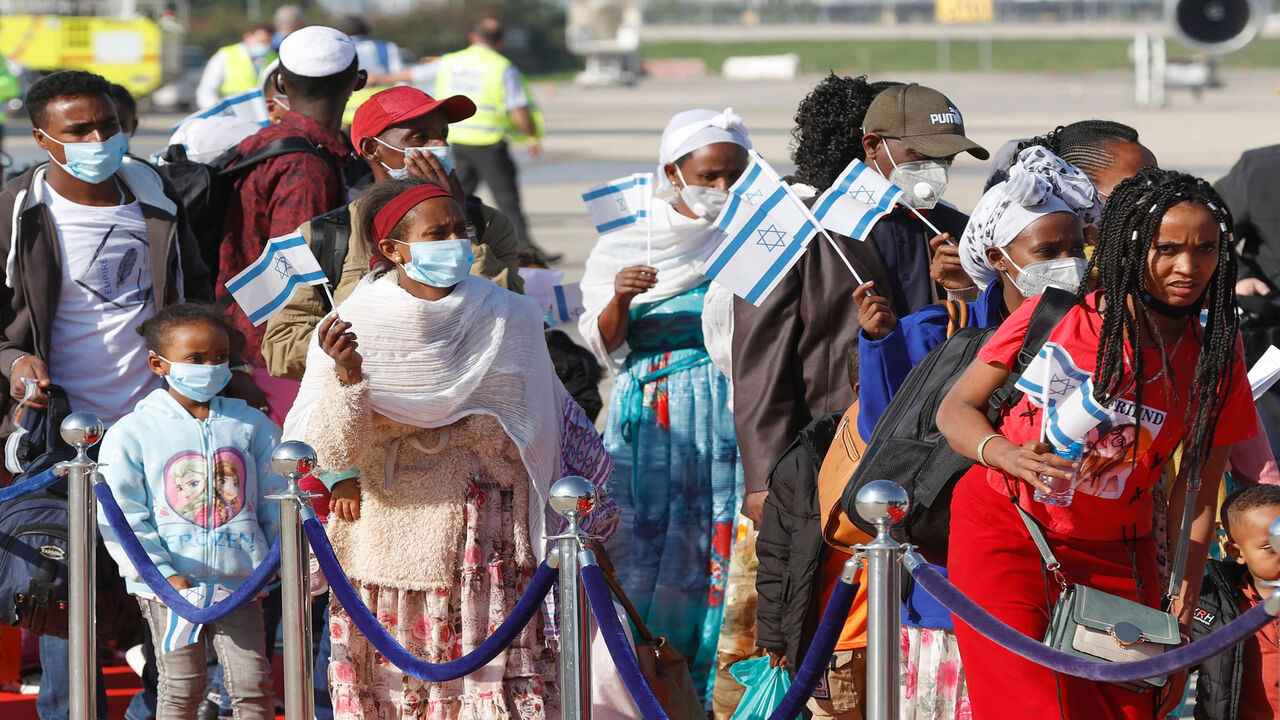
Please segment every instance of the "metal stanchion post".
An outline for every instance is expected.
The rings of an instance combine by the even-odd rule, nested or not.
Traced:
[[[579,524],[579,520],[594,509],[596,502],[594,486],[584,478],[571,475],[558,481],[551,487],[549,506],[568,520],[569,526],[563,534],[547,538],[558,541],[549,561],[559,568],[560,670],[562,715],[565,720],[592,720],[590,648],[591,613],[580,577],[580,570],[583,564],[594,564],[594,555],[586,545],[588,537]]]
[[[76,458],[55,465],[55,474],[67,476],[68,494],[68,598],[69,620],[68,633],[69,669],[69,720],[96,720],[96,690],[96,502],[92,487],[96,477],[97,464],[89,458],[86,451],[101,439],[103,432],[102,422],[91,413],[78,412],[70,415],[61,423],[61,438],[76,450]]]
[[[272,468],[290,481],[285,493],[266,496],[279,501],[281,527],[280,532],[281,555],[280,568],[283,608],[285,715],[290,720],[311,720],[314,716],[314,697],[309,568],[309,547],[303,529],[302,521],[315,516],[309,500],[315,495],[301,490],[299,480],[311,472],[316,462],[316,452],[307,444],[297,441],[288,441],[277,446],[272,454]]]
[[[871,543],[856,547],[867,559],[868,636],[867,657],[867,716],[869,720],[896,720],[899,713],[900,609],[901,575],[900,556],[904,546],[890,538],[890,528],[905,516],[909,503],[909,496],[899,485],[886,479],[867,483],[856,495],[856,508],[859,515],[877,528],[877,535]]]

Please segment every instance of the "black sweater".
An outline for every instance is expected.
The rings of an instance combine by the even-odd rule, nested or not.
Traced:
[[[815,594],[826,547],[822,536],[817,489],[818,474],[843,413],[831,413],[815,420],[805,427],[774,466],[768,477],[769,494],[766,499],[756,549],[759,562],[756,585],[759,597],[757,612],[759,647],[787,653],[788,667],[797,670],[812,639],[821,611],[815,607]]]
[[[1244,642],[1200,664],[1194,713],[1196,720],[1234,720],[1238,715],[1243,677]],[[1239,586],[1247,571],[1246,567],[1233,561],[1210,561],[1207,566],[1199,601],[1192,623],[1192,639],[1197,640],[1219,629],[1241,615]]]

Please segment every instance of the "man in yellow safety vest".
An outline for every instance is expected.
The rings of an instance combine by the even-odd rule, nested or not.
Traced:
[[[515,226],[520,250],[536,249],[529,236],[521,204],[517,180],[517,168],[509,151],[508,139],[529,141],[531,157],[539,157],[542,120],[523,76],[511,61],[500,53],[504,37],[503,27],[496,18],[486,18],[475,24],[469,35],[469,48],[442,56],[438,60],[384,75],[370,74],[370,84],[410,83],[429,90],[435,97],[467,96],[478,106],[475,115],[463,121],[450,124],[448,137],[458,178],[465,193],[471,196],[482,181],[488,186],[499,208]]]
[[[223,47],[216,52],[206,65],[196,92],[197,103],[202,109],[214,106],[223,99],[259,87],[259,79],[262,69],[277,57],[272,47],[273,26],[261,22],[249,28],[244,34],[241,42]]]

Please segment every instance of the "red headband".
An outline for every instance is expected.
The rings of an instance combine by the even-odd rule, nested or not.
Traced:
[[[405,191],[398,195],[379,211],[375,217],[373,227],[375,235],[372,242],[387,238],[395,227],[411,209],[426,200],[439,197],[453,198],[452,194],[439,185],[429,183],[416,186]]]

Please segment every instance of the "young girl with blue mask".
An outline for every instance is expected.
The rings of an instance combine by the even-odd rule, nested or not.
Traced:
[[[138,327],[149,351],[148,367],[169,385],[146,396],[105,435],[100,456],[102,473],[138,540],[170,585],[196,604],[205,599],[216,600],[238,587],[263,562],[279,534],[278,505],[265,496],[285,490],[286,482],[270,468],[270,455],[278,441],[278,430],[265,415],[240,400],[217,396],[229,380],[230,337],[225,323],[212,307],[184,302],[164,309]],[[261,603],[257,599],[218,621],[201,627],[197,636],[185,635],[186,642],[171,641],[178,620],[141,578],[104,518],[99,522],[108,550],[119,566],[156,640],[159,677],[158,720],[176,720],[194,717],[205,695],[206,644],[211,645],[226,673],[225,682],[237,719],[275,717]]]

